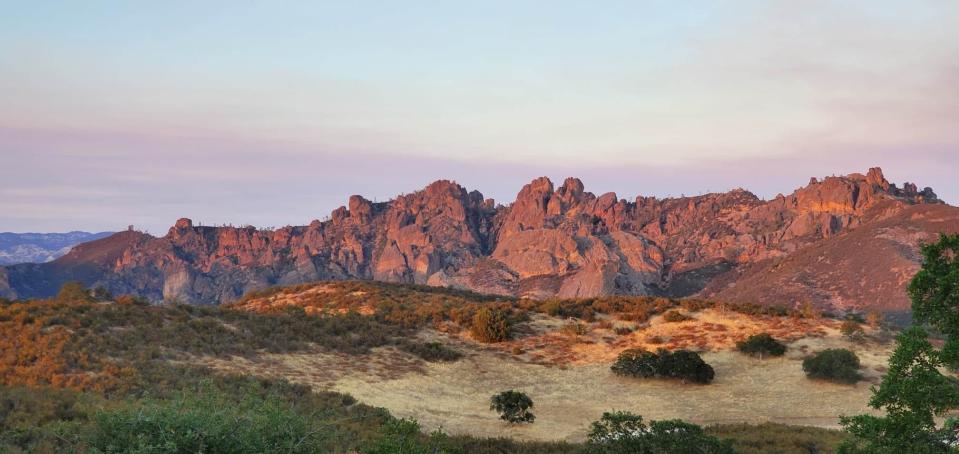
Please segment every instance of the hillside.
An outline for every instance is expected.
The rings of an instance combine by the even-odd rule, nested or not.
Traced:
[[[445,286],[492,294],[533,298],[632,295],[690,296],[702,291],[736,302],[756,300],[742,293],[718,293],[762,263],[776,263],[826,241],[832,241],[877,222],[892,223],[915,233],[914,240],[929,238],[948,226],[957,209],[940,203],[931,189],[890,184],[878,168],[866,173],[814,180],[791,194],[764,201],[745,190],[670,199],[639,197],[631,202],[610,193],[598,196],[585,191],[581,181],[570,177],[557,189],[549,179],[540,178],[523,187],[512,204],[504,206],[449,181],[437,181],[423,190],[378,204],[354,195],[347,206],[333,211],[329,220],[275,230],[196,226],[188,219],[179,219],[164,237],[155,238],[129,231],[89,244],[49,264],[12,266],[0,273],[0,295],[24,298],[49,296],[65,281],[78,279],[120,293],[199,304],[231,303],[247,292],[272,286],[336,279],[363,279]],[[842,299],[810,296],[819,291],[815,280],[797,277],[789,293],[776,294],[776,304],[797,305],[809,300],[834,309],[872,304],[871,298],[882,299],[884,308],[903,309],[901,280],[868,294],[851,292]],[[901,260],[914,260],[915,241],[900,242],[901,255],[875,255],[876,270],[910,268]],[[924,222],[909,210],[916,205],[932,206],[946,222]],[[889,241],[883,237],[860,235],[858,242],[866,250]],[[859,279],[858,271],[836,273],[839,286],[843,279]],[[837,267],[847,266],[846,261],[834,260]]]
[[[818,306],[838,310],[876,309],[888,312],[904,311],[910,307],[910,301],[904,290],[920,265],[919,244],[937,241],[938,233],[959,233],[959,210],[945,205],[918,205],[906,208],[892,215],[883,216],[845,234],[829,238],[783,257],[767,260],[741,267],[712,281],[702,293],[703,297],[729,301],[760,304],[780,304],[784,302],[810,302]]]
[[[302,452],[398,452],[370,450],[371,445],[393,436],[398,417],[418,419],[409,442],[438,441],[421,434],[442,428],[447,452],[588,452],[582,442],[590,422],[609,409],[634,410],[654,419],[683,418],[706,426],[707,433],[730,440],[740,453],[829,452],[844,435],[835,431],[810,426],[834,427],[839,413],[861,412],[887,353],[884,331],[867,328],[865,339],[854,344],[837,336],[835,320],[749,307],[728,307],[701,300],[674,300],[641,296],[531,301],[411,285],[339,281],[270,289],[251,294],[230,306],[151,305],[130,296],[95,295],[70,285],[52,300],[0,302],[0,412],[0,450],[22,448],[32,452],[80,452],[105,431],[124,431],[109,424],[127,420],[179,425],[195,432],[226,415],[234,432],[240,417],[229,412],[250,410],[254,416],[242,415],[259,433],[283,436],[282,426],[298,435],[318,434]],[[638,346],[696,349],[716,368],[717,378],[710,386],[630,379],[613,375],[608,368],[619,351]],[[851,346],[863,357],[865,381],[851,387],[805,379],[800,359],[816,351],[832,346]],[[536,400],[537,423],[526,427],[503,424],[488,408],[489,394],[512,387],[529,391]],[[513,338],[497,344],[478,343],[467,330],[477,311],[490,308],[507,311],[513,323]],[[731,351],[733,343],[757,332],[771,332],[790,345],[784,358],[759,360]],[[169,406],[187,420],[174,422],[161,411]],[[666,314],[672,311],[684,313],[683,321],[670,321]],[[266,418],[289,418],[287,424],[262,420]]]
[[[76,231],[65,233],[20,233],[4,232],[0,233],[0,265],[9,265],[23,263],[42,263],[51,261],[67,253],[75,245],[109,236],[113,232],[105,232],[93,233]]]

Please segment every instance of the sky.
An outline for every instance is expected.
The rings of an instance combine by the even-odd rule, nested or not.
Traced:
[[[620,197],[692,195],[743,187],[767,199],[805,185],[810,177],[861,172],[880,165],[891,182],[932,186],[944,201],[959,202],[959,5],[959,1],[541,1],[427,2],[82,1],[0,2],[0,231],[119,230],[131,225],[161,235],[181,216],[208,225],[299,226],[324,217],[354,194],[381,201],[420,189],[436,179],[450,179],[505,204],[512,201],[522,185],[543,174],[558,184],[567,176],[579,176],[592,193],[616,192]]]

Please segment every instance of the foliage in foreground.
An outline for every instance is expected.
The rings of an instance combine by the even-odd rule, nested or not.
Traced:
[[[959,366],[959,234],[954,235],[942,235],[938,242],[924,245],[921,250],[924,259],[922,266],[910,283],[908,290],[912,303],[912,315],[915,323],[927,323],[938,332],[946,336],[946,342],[941,351],[942,361],[951,366]]]
[[[959,420],[950,417],[940,429],[936,424],[936,416],[943,416],[959,407],[959,384],[955,378],[944,376],[939,370],[945,366],[955,366],[959,361],[959,241],[959,235],[941,235],[939,241],[922,247],[923,265],[911,282],[908,291],[912,300],[913,318],[916,323],[927,323],[946,336],[945,346],[938,350],[929,342],[927,332],[917,325],[907,330],[898,336],[896,349],[889,361],[889,369],[878,388],[873,387],[873,395],[869,403],[873,408],[886,410],[884,416],[861,415],[843,419],[844,426],[854,436],[840,447],[840,453],[943,453],[959,451]]]
[[[855,438],[842,446],[841,452],[851,453],[950,452],[949,443],[954,435],[948,428],[941,431],[936,428],[935,418],[959,406],[959,383],[953,378],[942,375],[938,369],[943,365],[938,353],[927,339],[927,335],[921,328],[913,327],[898,336],[896,349],[889,363],[890,367],[880,386],[875,389],[869,404],[873,408],[886,410],[886,416],[861,415],[842,419],[844,426]]]
[[[699,354],[685,350],[670,351],[661,349],[654,353],[641,348],[625,349],[610,368],[616,375],[644,378],[660,377],[678,379],[684,382],[688,380],[695,383],[704,384],[711,382],[715,374],[713,368],[702,359]]]
[[[490,401],[490,410],[495,411],[500,414],[500,419],[512,424],[523,423],[531,423],[535,420],[535,416],[530,410],[534,405],[532,399],[526,394],[522,392],[513,390],[507,390],[491,396]]]
[[[98,412],[89,426],[77,428],[76,437],[80,445],[95,452],[146,452],[247,453],[251,454],[269,452],[308,453],[321,452],[331,445],[331,439],[336,436],[335,426],[311,415],[298,413],[275,396],[262,397],[252,394],[237,403],[217,393],[206,392],[196,395],[182,394],[170,400],[148,401],[139,406]]]
[[[601,453],[617,453],[658,454],[677,453],[702,454],[734,454],[730,442],[720,440],[705,433],[701,427],[679,420],[651,421],[649,425],[645,424],[642,417],[628,412],[608,412],[603,414],[600,420],[592,423],[587,439],[588,452]]]

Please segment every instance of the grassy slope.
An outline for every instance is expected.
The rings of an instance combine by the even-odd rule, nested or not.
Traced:
[[[276,379],[217,374],[203,367],[185,365],[183,361],[198,354],[216,357],[249,356],[264,352],[301,352],[316,345],[348,355],[361,355],[373,347],[403,344],[413,328],[438,323],[465,323],[480,306],[495,305],[511,308],[515,319],[523,319],[531,311],[590,319],[598,312],[611,311],[640,319],[676,306],[676,302],[646,298],[609,298],[537,302],[496,298],[449,290],[375,283],[342,282],[329,284],[335,291],[316,297],[326,304],[339,302],[348,306],[356,302],[372,306],[373,313],[365,315],[352,311],[308,318],[305,308],[273,309],[258,313],[228,308],[199,308],[183,306],[144,306],[129,298],[117,298],[117,302],[100,302],[79,294],[43,301],[0,303],[0,428],[5,450],[18,446],[36,449],[65,449],[82,446],[85,441],[78,434],[97,433],[97,411],[108,410],[120,412],[125,408],[162,408],[187,394],[212,394],[218,399],[240,403],[255,393],[286,403],[289,410],[319,426],[329,439],[326,449],[334,453],[360,448],[382,438],[391,418],[385,412],[353,402],[349,396],[333,393],[314,393],[307,387]],[[821,429],[804,429],[809,439],[795,438],[795,430],[770,427],[711,428],[715,433],[737,439],[744,452],[785,452],[814,438],[824,447],[832,446],[838,435]],[[576,452],[582,448],[574,445],[514,442],[506,440],[453,437],[443,442],[473,452]],[[239,307],[248,302],[296,290],[276,289],[246,298]]]

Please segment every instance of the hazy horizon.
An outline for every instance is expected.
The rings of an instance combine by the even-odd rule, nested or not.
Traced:
[[[254,5],[217,2],[6,4],[0,25],[0,167],[0,231],[118,230],[130,224],[160,235],[180,216],[208,224],[301,225],[324,217],[355,193],[381,201],[419,189],[436,179],[450,179],[505,204],[531,179],[545,174],[558,183],[568,176],[581,177],[591,193],[616,192],[620,197],[693,195],[742,187],[766,199],[806,184],[809,178],[883,168],[890,182],[932,187],[946,202],[959,202],[959,187],[953,174],[959,163],[959,62],[959,3],[942,1],[760,2],[665,2],[486,2],[482,4],[374,2]]]

